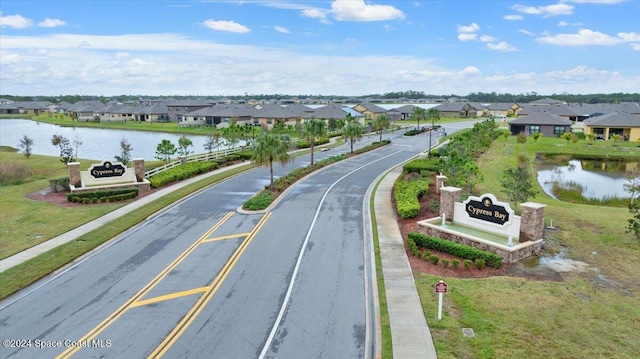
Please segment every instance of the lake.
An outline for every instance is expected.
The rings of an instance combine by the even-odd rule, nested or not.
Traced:
[[[548,164],[542,164],[537,166],[537,178],[540,185],[546,194],[553,198],[556,198],[553,193],[553,187],[554,183],[558,183],[561,187],[568,188],[573,188],[577,185],[582,187],[582,197],[589,199],[596,199],[600,200],[614,197],[623,198],[630,197],[630,194],[624,190],[623,184],[626,183],[625,176],[625,171],[634,167],[638,164],[629,162],[571,160],[566,165]]]
[[[50,143],[54,134],[61,135],[69,139],[72,145],[76,139],[82,143],[78,148],[77,154],[79,158],[96,160],[100,161],[107,160],[114,160],[114,156],[121,154],[120,142],[124,137],[132,145],[131,158],[142,158],[148,161],[157,159],[155,153],[157,145],[164,139],[169,139],[177,148],[180,135],[156,132],[76,127],[64,127],[35,121],[20,119],[1,119],[0,124],[0,145],[18,148],[21,139],[26,135],[35,142],[31,153],[40,155],[59,156],[59,149]],[[196,153],[206,153],[204,146],[207,136],[195,135],[186,135],[194,144],[189,150]],[[219,149],[226,149],[226,146]]]

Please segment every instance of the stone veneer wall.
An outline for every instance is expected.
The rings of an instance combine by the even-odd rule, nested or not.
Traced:
[[[546,205],[531,202],[521,203],[522,210],[521,213],[521,222],[520,227],[519,242],[535,241],[543,238],[544,232],[544,212]]]
[[[444,213],[447,221],[451,221],[454,217],[454,213],[455,203],[460,200],[460,195],[461,189],[454,187],[441,187],[440,190],[440,214]]]
[[[79,162],[71,162],[67,164],[67,165],[69,172],[69,184],[77,187],[81,186],[80,164]]]
[[[452,241],[458,243],[470,246],[482,250],[498,254],[502,257],[504,263],[514,263],[537,254],[542,250],[542,241],[534,242],[528,242],[532,244],[530,245],[519,248],[513,248],[508,250],[499,248],[485,243],[475,241],[466,237],[442,231],[436,228],[422,225],[419,225],[419,232],[430,236]]]

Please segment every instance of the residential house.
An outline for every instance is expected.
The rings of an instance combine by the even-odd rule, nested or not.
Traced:
[[[584,134],[595,134],[597,139],[610,139],[614,135],[619,135],[624,141],[636,141],[640,140],[640,116],[633,115],[628,113],[620,112],[612,112],[598,116],[590,118],[584,121]]]
[[[308,113],[303,115],[303,119],[315,118],[328,120],[331,119],[343,119],[343,120],[347,117],[347,113],[364,125],[365,121],[364,122],[365,117],[360,113],[352,108],[348,106],[341,105],[335,104],[331,104],[316,108],[312,113]]]
[[[516,135],[520,133],[524,133],[530,135],[535,132],[541,132],[544,136],[551,137],[557,137],[567,132],[571,132],[571,121],[554,114],[546,112],[535,112],[527,116],[509,121],[509,129],[512,135]]]
[[[447,117],[450,118],[466,118],[475,117],[478,110],[470,104],[466,102],[448,102],[440,105],[436,107],[440,112],[440,117],[443,118]]]
[[[178,100],[178,101],[167,103],[168,114],[170,122],[179,122],[181,117],[182,116],[194,111],[209,107],[215,104],[215,101],[207,100]]]
[[[379,106],[372,103],[361,103],[353,107],[353,109],[359,112],[365,117],[367,122],[376,120],[378,116],[382,114],[386,114],[387,111],[383,108]]]

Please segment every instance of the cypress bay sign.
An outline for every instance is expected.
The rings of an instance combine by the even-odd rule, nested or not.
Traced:
[[[121,177],[125,175],[128,169],[119,162],[113,163],[108,161],[104,161],[100,164],[95,164],[90,167],[88,172],[93,178],[98,179],[110,178],[117,177]]]
[[[470,197],[464,202],[464,207],[467,214],[472,218],[493,223],[500,225],[504,225],[510,221],[513,212],[508,203],[499,202],[492,194],[486,194],[481,197],[468,196]]]

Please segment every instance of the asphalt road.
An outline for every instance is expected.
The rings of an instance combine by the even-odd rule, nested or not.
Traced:
[[[302,180],[283,196],[271,212],[264,214],[242,214],[234,211],[268,182],[268,170],[261,168],[239,175],[187,198],[122,235],[70,266],[0,303],[0,358],[42,358],[49,357],[106,358],[177,357],[202,358],[361,358],[370,356],[374,345],[372,332],[375,328],[371,282],[371,248],[366,198],[372,182],[384,171],[427,148],[428,135],[405,138],[391,133],[392,144],[331,166]],[[309,163],[309,155],[298,158],[286,168],[276,167],[277,176]],[[316,153],[316,160],[349,150],[347,144],[333,150]],[[359,147],[376,138],[359,142]]]

